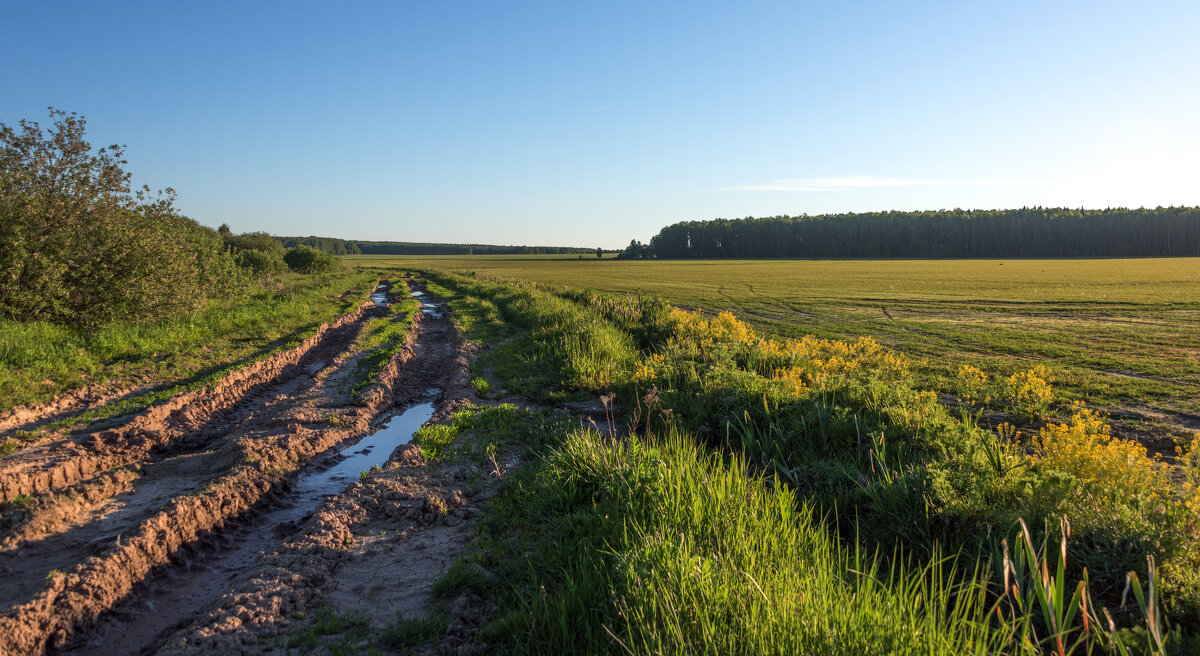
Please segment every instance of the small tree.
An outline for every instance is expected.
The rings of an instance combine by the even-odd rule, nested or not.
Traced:
[[[596,257],[600,260],[603,256],[603,252],[602,248],[598,247],[597,246],[596,253]]]
[[[286,252],[284,259],[290,269],[298,273],[309,274],[330,270],[338,265],[338,260],[333,256],[306,245],[300,245]]]

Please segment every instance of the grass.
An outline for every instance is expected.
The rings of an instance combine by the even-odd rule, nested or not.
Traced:
[[[408,331],[420,306],[419,302],[406,296],[390,306],[391,314],[387,317],[368,322],[356,345],[366,352],[357,362],[351,394],[357,401],[359,393],[377,381],[379,375],[391,357],[405,345]]]
[[[534,438],[543,457],[505,483],[506,491],[487,512],[488,528],[472,561],[518,583],[516,597],[496,600],[505,611],[482,635],[515,651],[808,652],[923,650],[930,653],[1030,647],[1056,653],[1119,652],[1117,634],[1129,635],[1135,653],[1166,653],[1169,640],[1191,640],[1197,622],[1197,494],[1192,474],[1161,475],[1164,465],[1106,432],[1104,421],[1079,410],[1066,423],[1040,423],[1044,369],[992,380],[1012,403],[1028,403],[1021,429],[987,430],[967,401],[953,413],[921,385],[904,358],[870,340],[776,339],[762,336],[732,315],[698,315],[633,298],[576,293],[435,273],[438,284],[454,291],[455,316],[476,312],[474,330],[529,345],[543,356],[497,374],[504,386],[520,385],[514,374],[559,398],[591,388],[578,374],[601,361],[619,363],[603,389],[616,390],[641,436],[617,443],[584,430]],[[1131,610],[1121,597],[1131,572],[1153,580],[1159,603],[1187,630],[1164,639],[1165,619]],[[999,554],[1008,543],[1029,551],[1038,571],[1062,570],[1029,583],[1005,602],[1010,559]],[[475,427],[459,417],[439,432],[430,455],[445,458]],[[1016,527],[1022,519],[1038,529],[1021,545]],[[1062,614],[1070,598],[1086,599],[1089,610]],[[1115,624],[1102,627],[1101,605],[1114,609]],[[796,607],[787,595],[797,589],[809,600]],[[487,440],[502,440],[505,428],[493,426]],[[836,609],[821,606],[816,598],[839,600]],[[1062,557],[1045,547],[1062,539]],[[562,325],[574,326],[574,337],[562,339]],[[871,600],[870,609],[854,609],[859,599]],[[805,603],[820,611],[808,617]]]
[[[1132,428],[1148,434],[1183,436],[1200,427],[1200,266],[1196,259],[949,260],[831,261],[789,260],[670,261],[577,260],[558,257],[410,257],[354,256],[346,259],[351,266],[393,264],[440,271],[465,271],[543,283],[556,287],[661,296],[677,306],[712,312],[728,309],[760,331],[776,337],[798,337],[809,334],[834,340],[868,336],[908,356],[921,383],[943,392],[952,392],[959,365],[966,363],[1003,377],[1041,364],[1055,371],[1060,398],[1131,412]]]
[[[320,324],[355,307],[364,300],[373,279],[368,272],[349,270],[326,275],[308,276],[288,275],[272,289],[263,289],[245,297],[210,303],[209,308],[148,325],[110,324],[93,333],[83,333],[44,323],[0,322],[0,413],[19,405],[47,401],[55,395],[87,385],[98,385],[106,389],[135,388],[133,392],[105,405],[102,410],[77,417],[66,423],[94,421],[105,417],[136,412],[180,392],[199,387],[244,364],[289,347],[312,335]]]

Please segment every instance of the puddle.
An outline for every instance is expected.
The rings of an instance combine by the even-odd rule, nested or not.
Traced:
[[[422,291],[414,291],[410,292],[410,296],[417,298],[424,296],[424,292]]]
[[[287,517],[282,521],[297,521],[317,506],[323,497],[339,493],[360,476],[361,472],[385,463],[396,446],[410,442],[413,433],[433,415],[434,405],[429,402],[418,404],[391,418],[376,432],[363,438],[358,442],[342,451],[340,455],[346,458],[323,471],[302,475],[289,492],[289,496],[294,496],[309,501],[297,503],[302,512],[294,517]]]
[[[433,402],[425,402],[413,406],[387,420],[378,430],[332,456],[305,469],[287,492],[285,501],[252,518],[240,529],[226,533],[224,543],[207,555],[196,555],[185,566],[172,568],[168,574],[154,581],[150,588],[136,592],[130,602],[119,604],[99,625],[88,642],[57,653],[76,654],[139,653],[156,644],[155,639],[190,618],[232,587],[236,581],[252,565],[260,552],[273,546],[284,536],[290,535],[326,496],[339,494],[360,477],[361,472],[386,462],[396,446],[410,442],[413,433],[434,414]],[[431,397],[441,390],[431,389]],[[328,460],[342,458],[330,465]]]
[[[370,293],[370,300],[378,306],[387,306],[387,294],[389,287],[383,284],[379,284],[371,295]]]
[[[444,315],[442,310],[443,304],[439,303],[421,302],[421,308],[422,312],[434,318],[442,318]]]

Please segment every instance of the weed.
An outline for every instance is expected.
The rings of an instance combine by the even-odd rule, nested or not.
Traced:
[[[480,376],[475,376],[470,382],[471,386],[479,396],[486,398],[492,391],[492,385],[488,380]]]
[[[394,649],[405,650],[427,643],[437,641],[445,631],[448,623],[444,615],[437,614],[430,617],[410,617],[403,615],[398,616],[397,620],[382,631],[379,637],[382,643]]]

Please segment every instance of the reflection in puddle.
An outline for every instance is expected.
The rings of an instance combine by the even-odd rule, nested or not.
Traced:
[[[252,565],[260,552],[278,543],[281,537],[294,532],[326,496],[339,494],[373,466],[384,464],[397,446],[411,441],[413,433],[434,414],[434,404],[427,402],[415,405],[388,420],[378,431],[345,448],[337,457],[345,458],[322,470],[319,465],[308,468],[285,493],[286,499],[280,504],[258,514],[250,524],[225,533],[227,542],[211,554],[194,556],[185,566],[157,580],[147,589],[142,590],[135,604],[117,608],[96,629],[89,641],[58,653],[79,654],[138,653],[173,626],[222,594]],[[431,389],[430,396],[436,396],[441,390]]]

